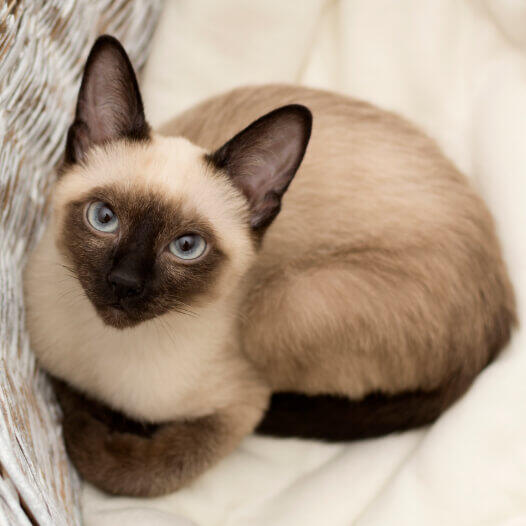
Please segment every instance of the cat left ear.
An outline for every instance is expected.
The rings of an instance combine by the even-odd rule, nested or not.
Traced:
[[[127,138],[135,140],[145,140],[149,138],[149,127],[146,121],[142,101],[134,71],[126,52],[118,40],[108,35],[103,35],[97,39],[90,52],[85,67],[77,102],[75,119],[68,132],[66,147],[66,163],[75,163],[85,160],[88,151],[92,146],[121,138]]]
[[[207,158],[216,168],[225,170],[233,182],[242,192],[248,200],[251,215],[250,224],[253,231],[262,234],[280,211],[282,198],[300,165],[305,153],[310,137],[312,125],[312,114],[305,106],[294,104],[279,108],[265,115],[240,132]]]

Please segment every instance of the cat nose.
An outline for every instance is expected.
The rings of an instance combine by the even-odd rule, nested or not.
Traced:
[[[122,299],[140,295],[144,288],[144,281],[139,275],[127,269],[122,268],[118,268],[111,271],[108,275],[108,281],[118,299]]]

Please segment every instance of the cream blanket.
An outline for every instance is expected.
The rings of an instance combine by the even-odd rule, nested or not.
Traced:
[[[495,215],[518,296],[523,326],[526,294],[526,172],[526,2],[518,0],[391,0],[203,1],[167,2],[143,82],[147,111],[155,124],[209,95],[241,84],[277,81],[296,82],[340,91],[368,100],[409,117],[437,139],[448,155],[474,180]],[[328,445],[303,441],[248,437],[235,453],[187,489],[161,499],[149,500],[106,497],[87,487],[84,493],[85,518],[87,526],[195,524],[206,526],[321,525],[526,525],[526,333],[521,330],[498,360],[482,373],[471,390],[431,428],[347,445]]]

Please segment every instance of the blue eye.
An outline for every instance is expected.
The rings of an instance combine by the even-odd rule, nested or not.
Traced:
[[[206,241],[200,236],[196,234],[186,234],[172,241],[169,246],[169,250],[177,257],[184,260],[191,260],[196,259],[204,253],[206,249]]]
[[[90,205],[87,211],[87,219],[91,226],[96,230],[108,233],[113,233],[118,229],[119,221],[116,215],[107,203],[97,201]]]

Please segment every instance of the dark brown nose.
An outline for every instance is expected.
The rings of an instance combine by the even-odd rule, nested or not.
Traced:
[[[108,281],[112,288],[116,296],[119,300],[140,295],[144,288],[144,282],[142,278],[139,274],[128,268],[119,267],[111,271],[108,276]]]

